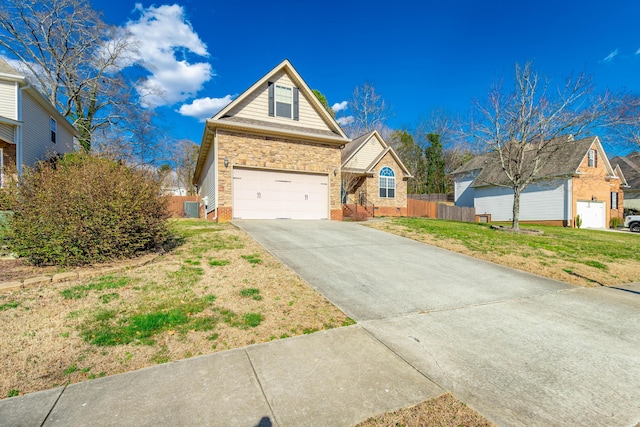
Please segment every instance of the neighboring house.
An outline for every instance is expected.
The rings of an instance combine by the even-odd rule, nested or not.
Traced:
[[[624,207],[626,208],[640,210],[640,152],[635,152],[623,157],[619,156],[612,159],[610,163],[620,169],[626,181],[627,185],[624,189]]]
[[[32,167],[39,161],[57,155],[66,153],[74,150],[74,136],[78,135],[75,129],[40,92],[30,85],[26,78],[19,73],[0,57],[0,170],[2,166],[15,165],[20,175],[24,167]],[[0,172],[0,187],[4,179]]]
[[[350,211],[354,205],[360,205],[373,210],[370,214],[377,216],[407,216],[407,180],[412,176],[393,149],[386,143],[378,132],[375,130],[357,138],[346,145],[342,151],[343,201],[346,206],[345,211]]]
[[[350,141],[335,120],[318,100],[309,87],[287,59],[274,68],[214,116],[206,122],[193,181],[203,202],[207,218],[224,221],[234,218],[249,219],[342,219],[341,192],[341,149]]]
[[[556,139],[553,143],[551,153],[535,179],[521,194],[520,211],[520,221],[574,227],[576,216],[580,215],[583,228],[605,228],[609,226],[611,217],[622,218],[623,212],[623,194],[621,190],[622,181],[608,160],[598,136],[575,140],[570,136]],[[513,190],[509,188],[505,177],[495,153],[488,153],[474,158],[454,172],[454,197],[456,206],[475,206],[476,215],[489,214],[491,221],[512,221]]]
[[[180,185],[180,181],[177,174],[175,170],[170,170],[162,179],[162,190],[165,195],[180,196],[187,196],[187,190],[184,186]]]

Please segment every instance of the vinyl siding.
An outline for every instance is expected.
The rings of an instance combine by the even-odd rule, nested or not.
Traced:
[[[15,127],[11,125],[5,124],[0,123],[0,139],[7,142],[14,143],[15,143]]]
[[[569,184],[567,180],[553,180],[529,185],[521,195],[520,212],[520,220],[524,221],[559,220],[570,220],[569,204],[566,199],[570,197]],[[513,192],[510,188],[496,187],[481,187],[475,189],[474,203],[476,210],[476,214],[491,214],[492,221],[510,221],[513,217]]]
[[[14,82],[4,82],[0,81],[0,116],[8,118],[14,120],[18,120],[17,113],[17,97],[16,93],[17,89],[17,84]]]
[[[302,91],[299,94],[299,120],[294,120],[289,118],[277,117],[272,117],[268,115],[268,86],[266,82],[265,84],[250,95],[229,112],[229,116],[233,116],[269,122],[276,124],[280,123],[290,126],[298,126],[302,128],[308,128],[322,130],[331,130],[311,104]],[[274,83],[292,87],[296,86],[285,72],[281,72],[276,74],[272,80]]]
[[[22,103],[23,132],[22,149],[23,156],[22,161],[23,165],[32,166],[38,161],[46,159],[51,156],[57,154],[62,154],[73,151],[73,136],[65,127],[61,121],[63,119],[57,119],[56,143],[51,143],[50,130],[50,120],[51,116],[49,112],[34,100],[34,99],[28,92],[23,92]]]
[[[384,149],[376,137],[371,137],[364,146],[359,149],[351,159],[344,167],[351,168],[356,168],[363,169],[368,167],[380,154]]]
[[[202,197],[208,197],[208,201],[206,213],[208,213],[214,210],[216,205],[216,196],[217,194],[215,181],[216,171],[214,157],[215,159],[215,147],[213,143],[208,153],[203,169],[202,174],[203,178],[199,194]]]
[[[470,186],[474,180],[477,176],[478,172],[475,173],[463,176],[457,177],[455,181],[454,192],[454,202],[455,206],[466,207],[474,207],[474,188]]]

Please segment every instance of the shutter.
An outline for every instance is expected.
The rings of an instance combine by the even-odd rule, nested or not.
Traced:
[[[299,121],[299,90],[296,86],[293,89],[293,119],[297,121],[298,119]]]
[[[273,83],[274,82],[268,82],[268,112],[269,116],[273,117],[274,115],[274,104],[275,106],[274,97],[274,93],[275,87]]]

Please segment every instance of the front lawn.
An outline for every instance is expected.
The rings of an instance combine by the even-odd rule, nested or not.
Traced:
[[[37,287],[0,292],[0,399],[66,384],[133,370],[156,364],[355,323],[267,252],[245,233],[228,224],[219,224],[196,220],[181,220],[173,223],[172,228],[181,241],[175,249],[142,266],[72,282],[47,284]],[[26,271],[33,275],[42,274],[37,267],[27,267]],[[0,269],[6,263],[0,259]]]
[[[554,279],[585,286],[614,285],[640,281],[640,236],[634,234],[596,230],[563,228],[563,227],[521,225],[521,229],[540,230],[543,234],[517,234],[491,229],[488,224],[467,223],[435,219],[419,218],[399,218],[383,222],[370,224],[374,227],[440,247]]]

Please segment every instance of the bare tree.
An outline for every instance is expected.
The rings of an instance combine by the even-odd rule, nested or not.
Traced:
[[[193,178],[200,148],[199,145],[188,139],[184,139],[177,141],[172,151],[173,159],[178,180],[178,185],[186,190],[187,195],[195,195],[196,191],[195,185],[193,183]]]
[[[389,117],[391,110],[389,104],[377,93],[373,84],[367,82],[360,86],[355,88],[349,103],[349,107],[352,113],[353,121],[344,127],[346,132],[352,137],[357,137],[371,131],[376,130],[386,139],[391,130],[386,126],[386,122]]]
[[[627,93],[624,93],[617,96],[614,106],[611,110],[610,122],[612,135],[620,145],[629,146],[636,149],[640,148],[640,95]]]
[[[538,177],[538,173],[555,151],[561,147],[556,138],[570,134],[576,136],[592,129],[606,114],[611,105],[611,98],[608,93],[599,96],[595,95],[589,77],[583,74],[568,78],[561,87],[554,88],[549,80],[541,77],[534,71],[531,63],[527,63],[523,66],[516,65],[514,87],[510,92],[505,92],[501,84],[496,85],[489,91],[487,103],[475,105],[476,120],[471,122],[468,135],[483,146],[488,151],[493,153],[503,173],[489,184],[511,188],[514,195],[512,224],[513,230],[519,230],[520,196],[530,183]],[[564,143],[570,144],[572,139],[566,138]]]
[[[118,108],[124,103],[131,102],[127,88],[131,88],[120,71],[120,66],[135,47],[123,30],[105,24],[99,13],[95,11],[87,0],[37,0],[33,1],[15,0],[4,0],[0,6],[0,45],[22,63],[21,69],[61,112],[73,122],[80,134],[80,143],[85,150],[90,150],[93,131],[121,121],[126,117]]]

